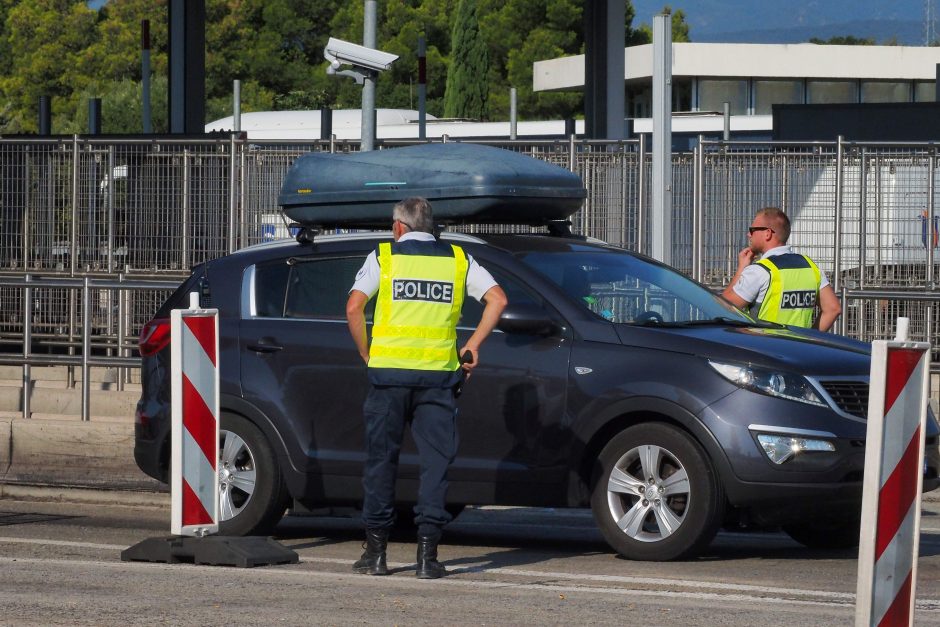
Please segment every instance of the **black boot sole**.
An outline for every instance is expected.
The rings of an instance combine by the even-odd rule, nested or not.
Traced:
[[[388,575],[389,572],[386,564],[382,563],[382,564],[359,566],[354,565],[352,571],[358,574],[364,574],[376,576],[381,576]]]
[[[447,574],[447,571],[443,569],[439,570],[433,570],[416,571],[416,577],[419,579],[434,579],[441,578]]]
[[[358,574],[364,574],[376,576],[383,576],[388,575],[389,571],[386,569],[376,569],[369,567],[362,567],[358,568],[353,568],[353,571]]]

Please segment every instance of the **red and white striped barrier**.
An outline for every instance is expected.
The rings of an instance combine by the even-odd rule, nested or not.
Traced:
[[[876,341],[872,343],[872,354],[858,571],[856,625],[899,626],[913,624],[918,552],[927,406],[928,400],[930,343],[907,342],[907,319],[898,319],[898,337],[893,341]]]
[[[171,447],[171,533],[175,535],[200,536],[218,532],[219,506],[219,484],[217,471],[219,455],[219,430],[218,309],[199,309],[198,294],[192,293],[189,309],[179,309],[171,311],[171,360],[172,424]]]

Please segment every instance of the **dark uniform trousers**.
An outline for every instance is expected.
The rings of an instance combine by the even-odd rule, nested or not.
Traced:
[[[436,535],[453,518],[444,508],[447,485],[447,469],[456,455],[458,440],[456,425],[456,407],[453,388],[430,387],[382,386],[372,385],[364,405],[367,451],[363,480],[364,494],[363,519],[367,528],[390,528],[394,522],[394,496],[399,457],[405,425],[410,419],[413,437],[419,454],[420,476],[415,522],[421,535]]]

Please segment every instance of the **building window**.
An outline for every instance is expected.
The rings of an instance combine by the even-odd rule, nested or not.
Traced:
[[[754,94],[754,115],[771,115],[773,104],[803,104],[803,82],[799,80],[753,80]]]
[[[692,110],[692,82],[688,79],[679,79],[673,81],[672,88],[672,112],[682,111],[686,112]]]
[[[723,102],[730,102],[730,113],[734,115],[742,115],[748,112],[748,81],[743,79],[739,80],[724,80],[698,79],[698,108],[702,111],[723,112]]]
[[[646,118],[651,117],[652,105],[652,93],[650,84],[638,84],[626,86],[626,109],[628,118]]]
[[[936,81],[916,81],[914,87],[914,98],[915,102],[934,102],[936,99]]]
[[[866,103],[886,103],[911,102],[911,85],[909,81],[863,81],[861,84],[861,102]]]
[[[858,86],[856,81],[839,81],[809,80],[807,83],[807,104],[854,103],[858,103]]]

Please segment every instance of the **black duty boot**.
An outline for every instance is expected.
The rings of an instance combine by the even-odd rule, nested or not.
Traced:
[[[366,540],[363,544],[364,552],[359,560],[354,563],[353,568],[354,572],[372,575],[388,575],[388,570],[386,560],[386,550],[389,533],[387,529],[366,529]]]
[[[444,566],[437,560],[438,548],[438,543],[440,539],[440,535],[419,535],[417,541],[417,561],[416,576],[420,579],[435,579],[444,576],[447,572]]]

